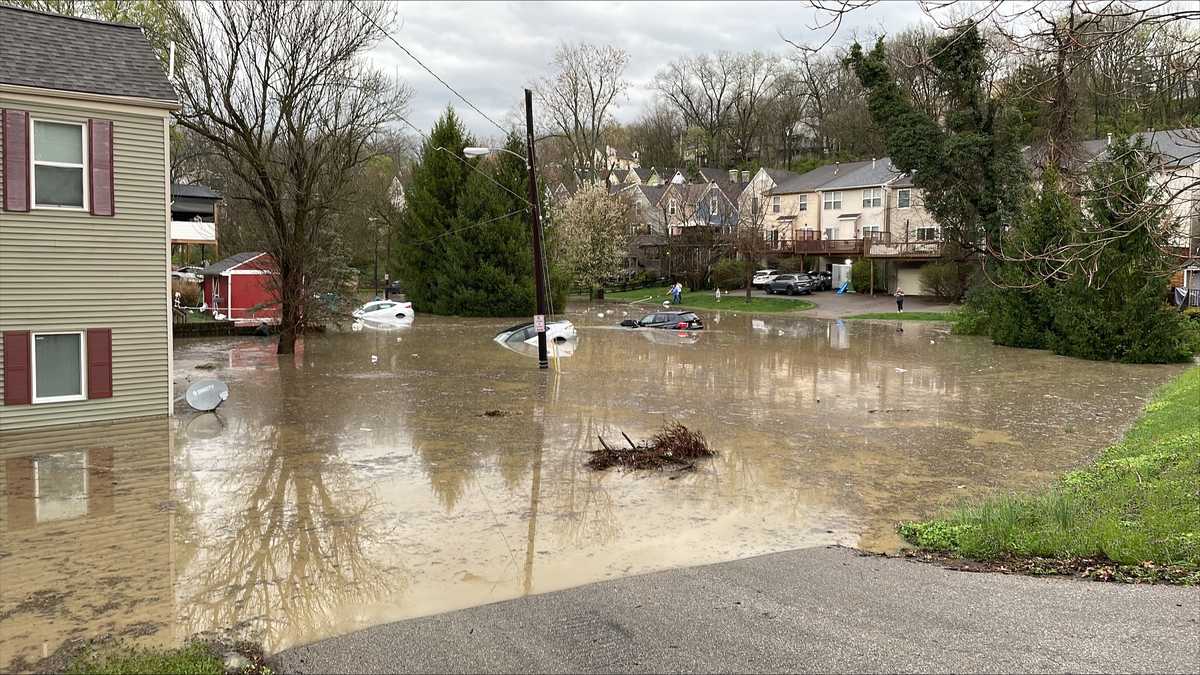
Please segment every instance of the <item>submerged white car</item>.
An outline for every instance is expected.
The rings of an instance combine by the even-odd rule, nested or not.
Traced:
[[[533,323],[524,323],[504,330],[497,334],[494,339],[498,343],[504,344],[523,343],[537,345],[537,333]],[[564,320],[547,322],[546,333],[548,342],[564,343],[577,337],[576,329],[570,321]]]
[[[403,302],[388,300],[377,300],[365,304],[352,313],[353,317],[361,320],[388,321],[392,322],[397,321],[411,320],[415,314],[411,302]]]

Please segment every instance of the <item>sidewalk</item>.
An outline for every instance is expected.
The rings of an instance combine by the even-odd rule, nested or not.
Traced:
[[[1129,585],[959,572],[907,560],[860,556],[850,549],[818,548],[621,579],[425,618],[385,625],[283,652],[274,661],[283,673],[502,672],[778,672],[782,671],[909,672],[1019,671],[1026,672],[1200,672],[1200,596],[1194,588]]]

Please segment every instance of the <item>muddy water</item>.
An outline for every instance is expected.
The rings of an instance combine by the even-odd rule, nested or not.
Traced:
[[[594,308],[572,314],[581,338],[556,373],[538,372],[531,357],[500,348],[489,337],[508,322],[421,317],[407,330],[332,333],[307,337],[296,357],[277,358],[270,343],[253,337],[176,342],[175,371],[179,392],[188,382],[214,375],[228,382],[232,395],[216,416],[179,411],[176,418],[3,437],[0,476],[0,669],[26,669],[70,638],[119,633],[148,643],[173,643],[201,631],[231,632],[278,649],[367,626],[630,574],[834,542],[884,551],[898,546],[893,524],[987,492],[1040,486],[1118,437],[1153,389],[1180,369],[1095,363],[991,346],[985,340],[952,336],[938,325],[858,323],[707,313],[709,330],[692,335],[613,328],[623,310],[599,319]],[[583,465],[598,436],[644,438],[671,419],[702,431],[720,455],[691,474],[592,473]]]

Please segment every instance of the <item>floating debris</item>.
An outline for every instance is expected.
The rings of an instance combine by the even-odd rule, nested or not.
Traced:
[[[701,433],[693,431],[677,421],[667,425],[647,443],[635,444],[625,432],[621,434],[629,447],[612,447],[601,436],[597,437],[603,449],[592,451],[587,466],[595,470],[603,470],[617,466],[632,469],[659,469],[669,466],[676,466],[678,471],[695,470],[694,460],[713,457],[716,453],[709,448],[707,442]]]

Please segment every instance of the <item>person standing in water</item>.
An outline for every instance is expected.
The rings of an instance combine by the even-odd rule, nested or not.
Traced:
[[[896,303],[898,313],[903,313],[904,295],[903,291],[898,287],[894,295]]]

